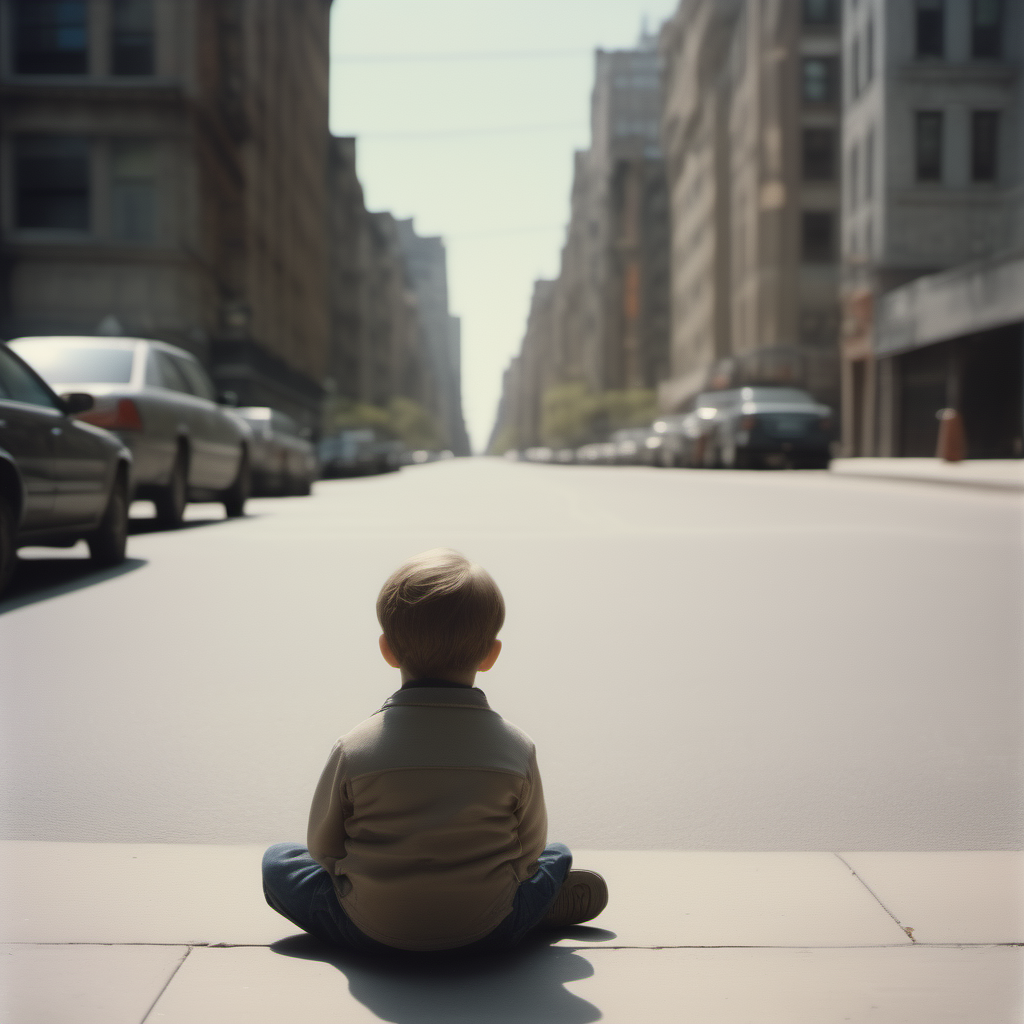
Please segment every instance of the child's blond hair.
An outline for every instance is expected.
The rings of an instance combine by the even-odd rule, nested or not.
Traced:
[[[504,621],[505,609],[501,592],[488,572],[452,549],[436,548],[415,556],[393,572],[379,592],[376,609],[381,629],[401,667],[408,673],[418,678],[443,678],[448,673],[472,671],[486,658]]]

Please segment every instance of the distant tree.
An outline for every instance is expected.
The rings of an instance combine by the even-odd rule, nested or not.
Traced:
[[[648,425],[658,416],[657,397],[656,392],[650,389],[633,388],[603,392],[600,398],[600,406],[606,415],[610,430]]]
[[[399,396],[391,399],[386,408],[349,399],[335,399],[328,415],[328,422],[331,433],[359,429],[372,429],[382,438],[401,440],[409,449],[441,450],[449,446],[446,437],[435,416],[419,403],[406,397]]]
[[[449,442],[435,416],[418,402],[405,397],[395,397],[389,402],[388,413],[392,432],[412,450],[422,449],[436,451],[450,447]]]
[[[543,443],[553,447],[576,447],[590,441],[602,440],[615,430],[626,427],[644,426],[657,417],[657,399],[654,390],[636,388],[595,393],[583,382],[571,382],[550,387],[543,396],[540,432]]]
[[[512,424],[505,424],[497,434],[490,446],[488,454],[493,455],[503,455],[507,452],[514,449],[518,449],[520,445],[517,428]]]
[[[391,425],[391,418],[387,410],[374,405],[341,398],[334,401],[328,417],[331,432],[335,433],[346,430],[363,429],[373,429],[385,436],[391,438],[395,437]]]
[[[542,400],[540,431],[541,438],[546,445],[557,447],[575,447],[589,441],[592,428],[592,421],[597,410],[595,395],[586,384],[581,382],[570,382],[551,387],[544,394]]]

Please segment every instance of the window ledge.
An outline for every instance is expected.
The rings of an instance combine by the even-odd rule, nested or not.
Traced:
[[[918,58],[901,66],[899,70],[899,76],[903,81],[924,82],[962,82],[966,81],[1011,82],[1020,74],[1020,67],[1018,63],[1001,60],[975,60],[955,62],[937,58]]]

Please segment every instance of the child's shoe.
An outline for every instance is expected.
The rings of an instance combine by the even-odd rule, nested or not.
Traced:
[[[608,892],[606,883],[601,875],[593,871],[571,869],[568,874],[552,906],[543,920],[542,925],[549,928],[555,928],[578,924],[592,919],[604,910],[608,901]]]

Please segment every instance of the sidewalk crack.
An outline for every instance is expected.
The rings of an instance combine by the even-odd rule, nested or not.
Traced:
[[[908,937],[913,944],[918,943],[913,934],[915,928],[908,926],[904,926],[896,916],[884,903],[877,894],[840,854],[834,852],[834,854],[869,893]]]
[[[139,1024],[145,1024],[151,1014],[164,993],[190,954],[193,948],[190,944],[170,974],[167,980],[156,995],[153,1001],[142,1018]]]

